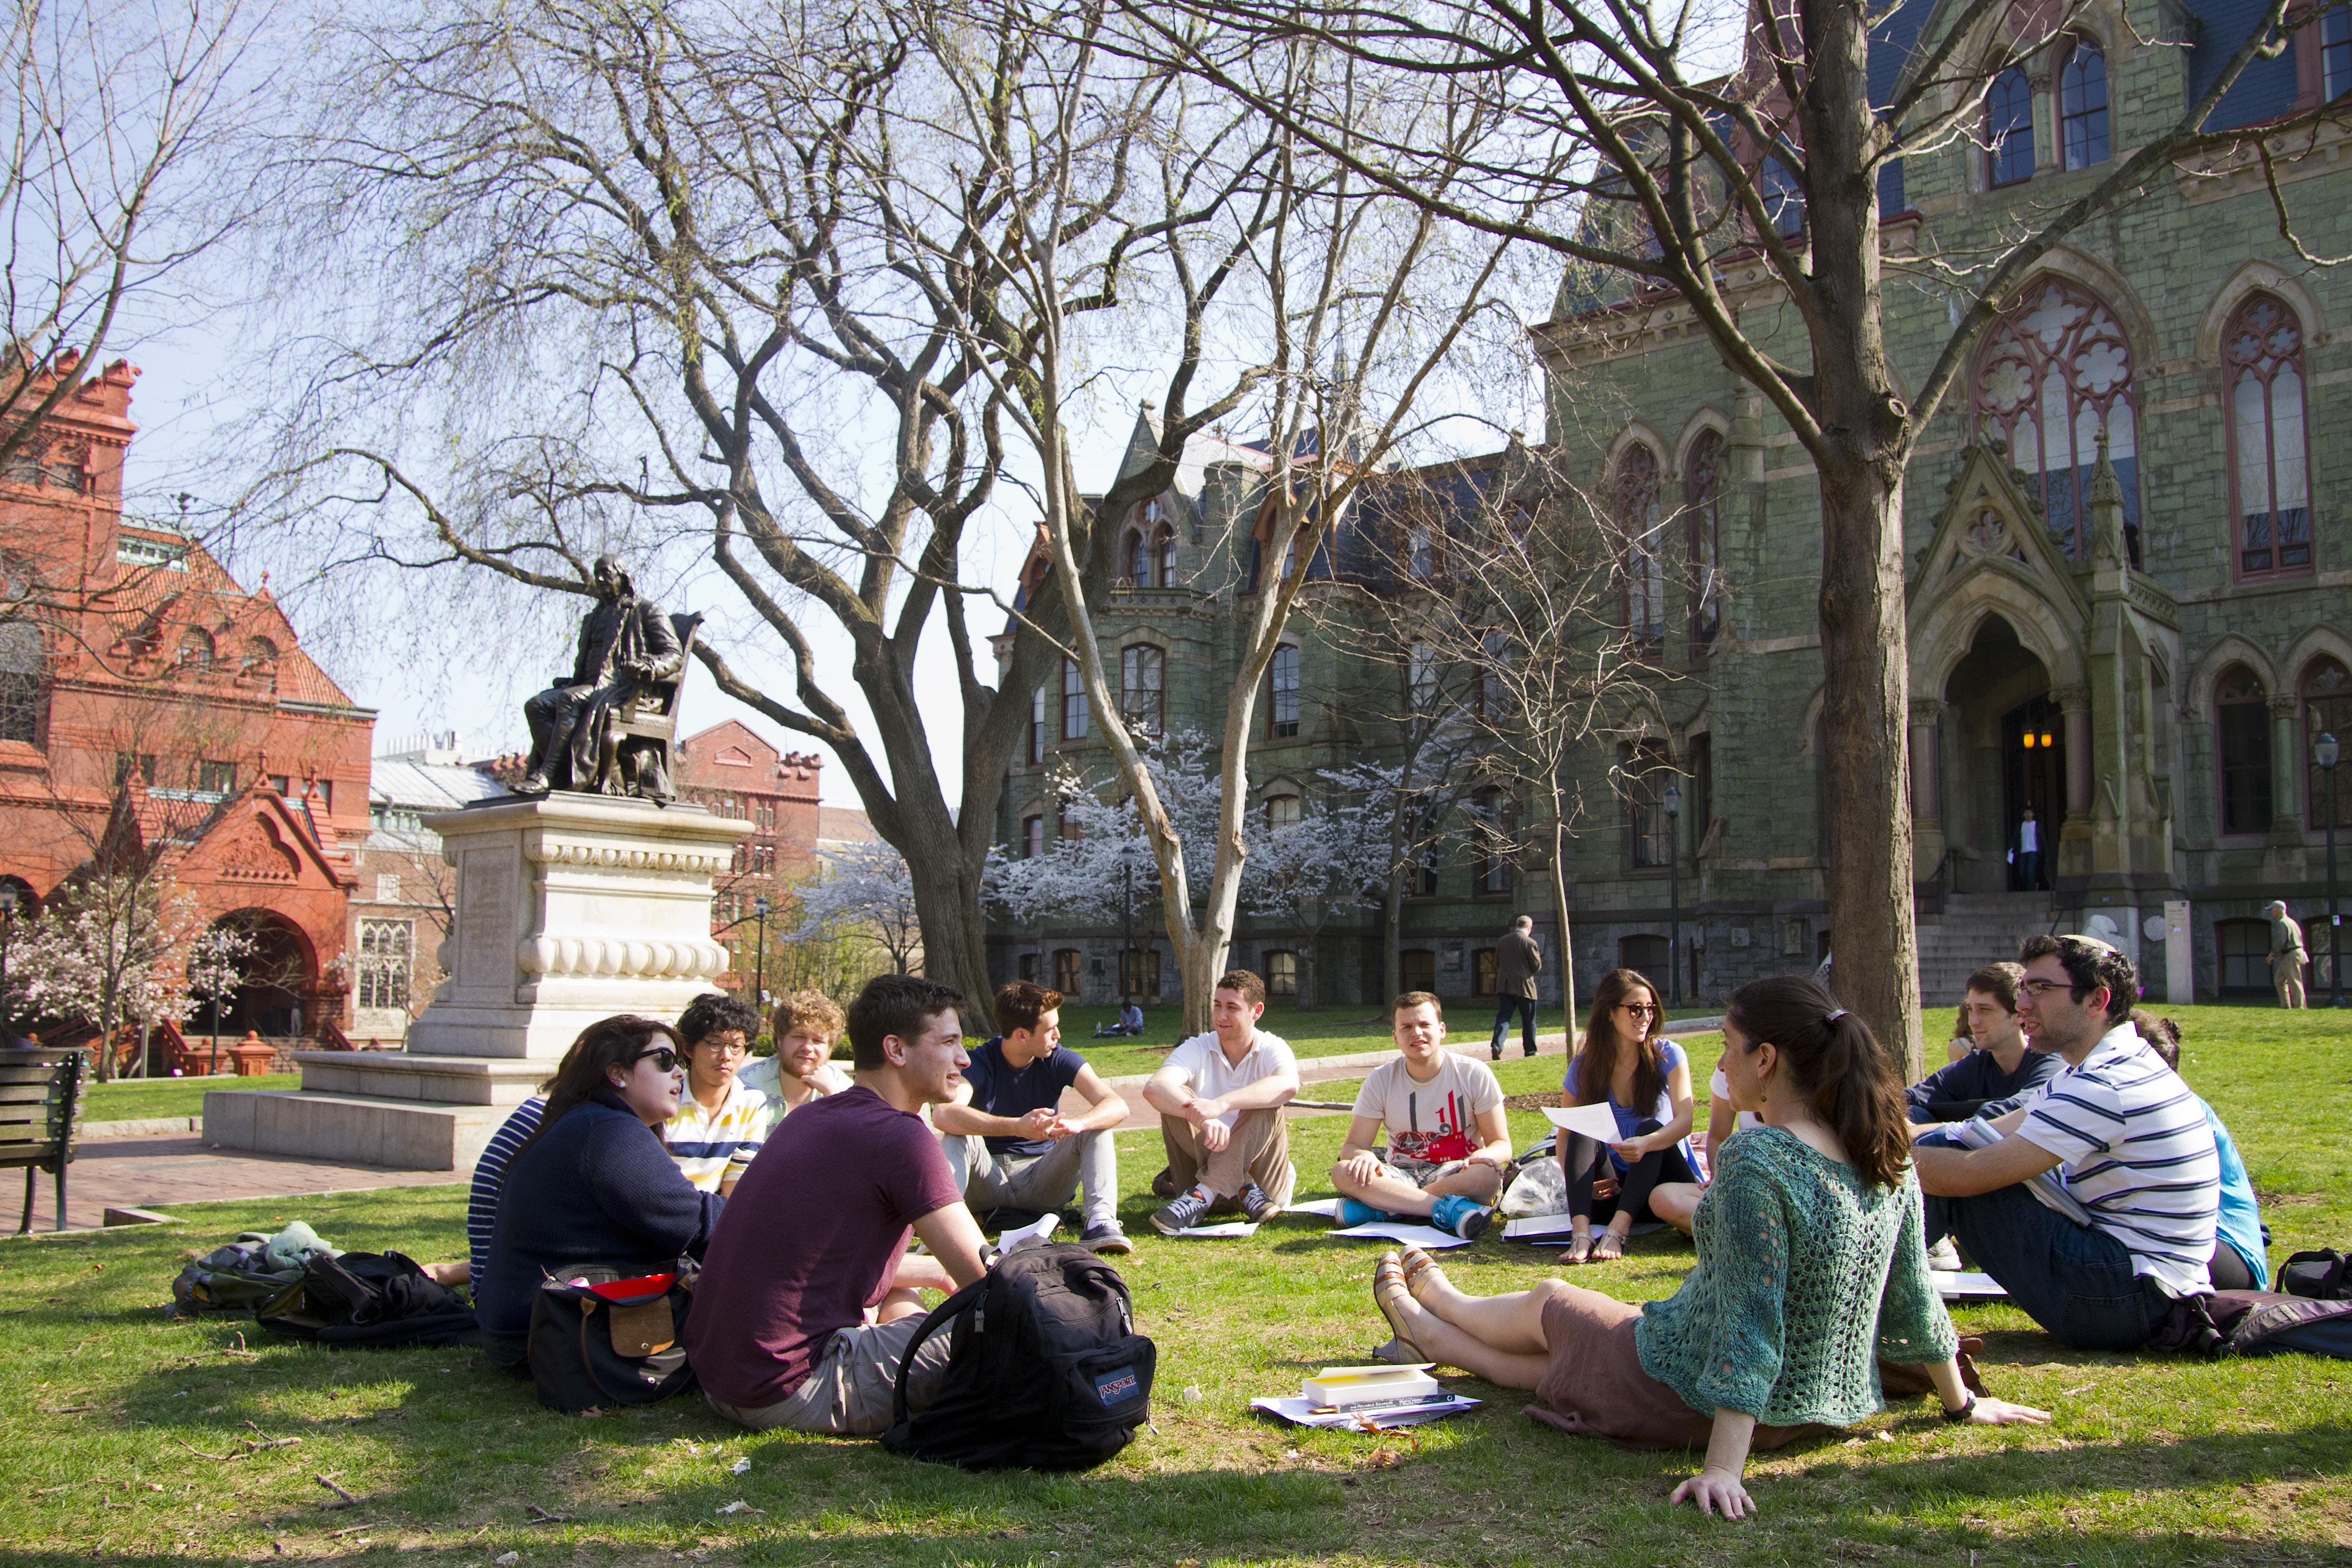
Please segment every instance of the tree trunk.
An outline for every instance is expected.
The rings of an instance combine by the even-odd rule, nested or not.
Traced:
[[[1552,800],[1550,880],[1557,922],[1556,956],[1565,1020],[1566,1050],[1572,1055],[1576,1047],[1578,994],[1574,974],[1570,894],[1565,873],[1565,829],[1560,800],[1556,791]]]
[[[1376,999],[1383,1008],[1404,989],[1402,975],[1402,908],[1405,881],[1403,877],[1392,875],[1386,890],[1383,905],[1383,994]]]

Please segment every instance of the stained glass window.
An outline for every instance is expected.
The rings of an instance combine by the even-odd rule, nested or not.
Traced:
[[[2137,562],[2139,517],[2132,352],[2120,323],[2106,304],[2068,281],[2045,277],[2032,283],[1989,335],[1977,376],[1976,408],[1988,431],[2006,440],[2011,464],[2023,471],[2042,502],[2044,519],[2063,548],[2079,559],[2088,552],[2090,482],[2096,460],[2096,435],[2104,428],[2109,438],[2108,455],[2121,483],[2125,528]]]
[[[2250,296],[2235,311],[2223,335],[2222,347],[2229,396],[2233,510],[2237,522],[2236,562],[2240,576],[2307,572],[2313,564],[2302,336],[2294,313],[2274,297],[2260,293]]]
[[[1622,555],[1628,636],[1643,651],[1654,651],[1664,643],[1665,607],[1664,575],[1660,555],[1660,465],[1654,451],[1639,442],[1626,448],[1618,460],[1615,479],[1616,520],[1622,533]]]

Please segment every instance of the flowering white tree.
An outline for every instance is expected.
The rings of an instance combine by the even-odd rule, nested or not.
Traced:
[[[1298,933],[1298,1003],[1311,1007],[1318,998],[1316,957],[1321,932],[1340,912],[1377,906],[1387,878],[1389,858],[1381,824],[1365,805],[1302,801],[1297,821],[1271,826],[1261,814],[1248,820],[1249,852],[1243,888],[1244,906],[1251,917],[1283,923]]]
[[[112,1076],[115,1038],[121,1028],[184,1018],[189,1009],[187,956],[190,942],[202,925],[192,899],[149,875],[99,869],[60,887],[12,947],[8,975],[12,1005],[18,1010],[96,1029],[100,1078]]]
[[[912,872],[898,850],[886,843],[855,845],[843,852],[826,871],[796,889],[802,917],[794,935],[796,940],[815,941],[853,935],[868,940],[887,953],[897,973],[908,974],[923,946]]]
[[[1123,874],[1131,873],[1133,893],[1149,902],[1159,898],[1160,873],[1132,795],[1107,800],[1079,774],[1065,767],[1053,780],[1064,831],[1036,856],[1014,857],[1000,846],[992,847],[984,883],[985,897],[1023,925],[1051,916],[1079,923],[1104,923],[1120,917],[1129,888]],[[1185,731],[1145,754],[1160,801],[1180,835],[1179,855],[1208,855],[1223,804],[1221,782],[1210,763],[1210,741],[1196,731]]]

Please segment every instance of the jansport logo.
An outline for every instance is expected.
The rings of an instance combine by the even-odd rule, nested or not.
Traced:
[[[1097,1389],[1098,1399],[1106,1406],[1118,1403],[1135,1394],[1138,1388],[1138,1378],[1130,1366],[1122,1368],[1097,1379]]]

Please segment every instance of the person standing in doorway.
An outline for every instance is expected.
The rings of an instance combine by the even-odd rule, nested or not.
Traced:
[[[2018,832],[2016,861],[2019,876],[2024,891],[2035,891],[2041,888],[2040,873],[2041,848],[2039,840],[2040,829],[2034,809],[2029,806],[2024,809]]]
[[[2302,925],[2291,916],[2284,901],[2273,901],[2266,908],[2270,934],[2268,958],[2280,1007],[2290,1009],[2304,1009],[2306,1002],[2303,970],[2309,961]]]
[[[1505,1040],[1514,1011],[1519,1016],[1524,1055],[1531,1057],[1537,1053],[1535,1018],[1538,993],[1536,977],[1544,968],[1540,946],[1532,936],[1532,916],[1520,915],[1497,944],[1495,954],[1495,982],[1498,1006],[1489,1047],[1492,1060],[1502,1059]]]

